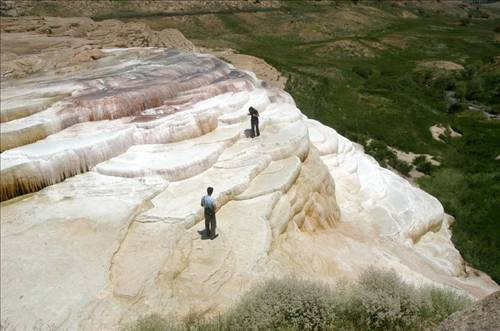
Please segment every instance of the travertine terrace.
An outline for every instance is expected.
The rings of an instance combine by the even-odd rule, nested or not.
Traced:
[[[378,164],[357,145],[320,123],[306,118],[286,92],[269,86],[252,73],[239,70],[211,55],[156,48],[101,49],[104,56],[81,70],[56,74],[50,70],[31,77],[2,81],[2,115],[14,118],[2,122],[1,185],[1,308],[2,324],[16,328],[113,329],[146,313],[185,314],[194,309],[211,314],[225,309],[254,284],[268,277],[279,277],[290,274],[332,283],[343,277],[353,278],[370,265],[394,269],[406,280],[416,284],[430,283],[450,287],[479,299],[499,288],[486,274],[468,268],[450,241],[450,217],[445,214],[439,201]],[[216,240],[202,240],[198,231],[203,230],[200,199],[208,185],[215,187],[219,236]],[[249,105],[260,110],[261,136],[253,139],[247,137]]]

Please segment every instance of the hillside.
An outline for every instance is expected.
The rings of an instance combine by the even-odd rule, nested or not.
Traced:
[[[381,163],[412,179],[415,183],[438,198],[457,221],[453,228],[453,241],[471,265],[489,273],[496,281],[500,281],[500,228],[498,224],[500,187],[499,182],[500,131],[498,117],[500,110],[500,58],[499,7],[495,4],[472,6],[461,1],[433,2],[429,1],[381,2],[360,1],[357,5],[341,1],[297,2],[280,2],[280,6],[271,10],[259,7],[253,12],[235,10],[218,13],[146,14],[129,12],[125,15],[115,12],[95,17],[113,17],[128,21],[142,21],[153,29],[176,28],[197,45],[215,49],[230,49],[264,59],[289,79],[286,88],[306,115],[334,128],[347,137],[365,146],[366,151]],[[439,126],[443,128],[432,135],[431,129]]]
[[[482,297],[499,288],[486,274],[468,267],[450,241],[449,227],[453,220],[445,213],[439,201],[381,166],[359,147],[332,129],[304,116],[287,92],[268,86],[249,72],[240,71],[211,55],[158,48],[116,48],[103,50],[103,57],[77,65],[79,70],[48,69],[28,77],[2,80],[2,102],[23,108],[40,99],[48,104],[20,114],[20,118],[0,123],[4,135],[7,131],[17,146],[9,146],[1,155],[2,194],[1,267],[2,324],[15,328],[112,329],[148,313],[187,315],[193,308],[211,315],[226,310],[237,298],[263,279],[292,275],[332,284],[344,277],[350,280],[372,265],[393,269],[408,282],[451,287],[474,298]],[[215,187],[219,238],[204,241],[200,198],[208,185]],[[247,137],[249,105],[259,109],[262,135],[254,139]],[[69,43],[60,44],[62,55]]]

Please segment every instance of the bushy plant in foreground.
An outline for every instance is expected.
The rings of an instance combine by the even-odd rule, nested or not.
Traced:
[[[351,325],[356,329],[369,330],[402,330],[417,329],[419,322],[419,301],[416,289],[406,284],[392,271],[382,271],[373,269],[369,269],[360,276],[357,284],[352,285],[351,289],[345,292],[342,298],[340,298],[338,305],[342,309],[339,313],[340,317],[344,324]]]
[[[234,308],[219,317],[207,319],[198,314],[190,314],[189,318],[177,322],[154,315],[141,319],[127,329],[131,331],[179,331],[276,330],[430,330],[451,314],[466,307],[471,301],[449,290],[427,286],[417,288],[404,282],[395,272],[370,268],[363,273],[355,283],[340,282],[338,286],[333,289],[317,283],[290,278],[269,280],[249,291]]]
[[[451,314],[466,307],[470,302],[470,300],[451,291],[431,286],[426,286],[418,288],[403,282],[395,272],[369,268],[360,277],[357,283],[353,284],[342,290],[337,289],[337,301],[336,308],[337,322],[336,326],[340,329],[371,330],[430,330]]]
[[[148,331],[169,330],[173,330],[173,324],[169,323],[167,319],[155,314],[150,315],[146,316],[139,319],[131,326],[125,328],[125,330],[130,331]]]
[[[124,331],[229,331],[230,329],[226,322],[221,318],[205,318],[199,313],[192,313],[180,320],[179,320],[174,317],[161,316],[156,314],[147,315],[139,319],[134,323],[125,327]]]
[[[454,312],[465,309],[471,302],[470,299],[466,298],[451,291],[429,286],[419,289],[420,304],[420,308],[419,312],[421,321],[430,326],[438,324]]]
[[[231,330],[274,330],[281,329],[304,330],[326,330],[331,328],[334,320],[333,307],[333,292],[327,287],[312,282],[302,281],[292,278],[274,279],[256,288],[246,295],[237,307],[229,313],[228,319]]]

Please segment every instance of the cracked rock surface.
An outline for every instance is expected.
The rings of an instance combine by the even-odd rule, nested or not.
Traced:
[[[408,282],[451,287],[478,299],[500,288],[487,275],[469,268],[451,242],[450,216],[446,215],[439,201],[378,164],[359,147],[333,130],[303,116],[288,93],[263,83],[252,73],[237,69],[212,55],[153,48],[102,49],[103,56],[77,72],[58,72],[54,69],[29,78],[2,81],[1,226],[1,323],[19,329],[44,328],[112,330],[146,313],[185,314],[194,309],[213,315],[226,309],[256,282],[290,274],[331,283],[343,278],[354,278],[369,265],[394,269]],[[204,241],[199,232],[205,228],[200,200],[207,186],[213,186],[217,207],[218,239]],[[259,109],[261,136],[253,139],[247,137],[249,105]]]

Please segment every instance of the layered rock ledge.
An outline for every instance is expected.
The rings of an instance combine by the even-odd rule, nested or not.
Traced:
[[[16,328],[113,329],[148,312],[185,314],[194,309],[210,313],[222,312],[257,281],[291,274],[332,283],[343,277],[353,278],[370,265],[395,269],[406,281],[450,287],[478,299],[500,288],[487,275],[469,268],[451,243],[449,226],[453,218],[447,216],[438,200],[380,166],[359,147],[334,130],[304,116],[287,93],[260,81],[253,73],[239,70],[211,55],[153,48],[102,49],[103,57],[77,72],[44,72],[32,77],[2,82],[1,165],[1,302],[2,324]],[[208,185],[215,188],[219,237],[214,241],[200,239],[202,212],[199,202]],[[249,105],[260,111],[261,137],[247,138]]]

